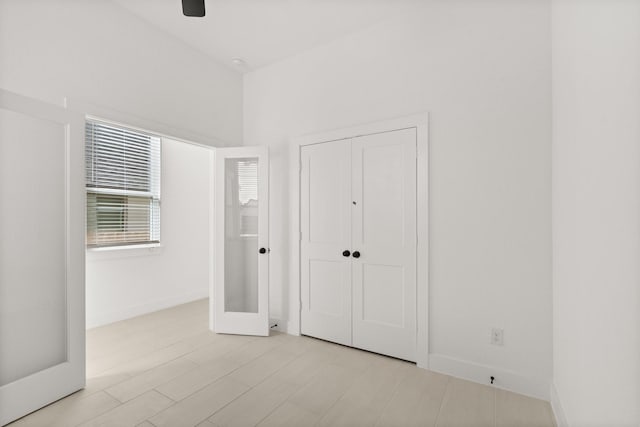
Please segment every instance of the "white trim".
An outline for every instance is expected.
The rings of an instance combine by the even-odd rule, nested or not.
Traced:
[[[162,254],[164,247],[162,244],[146,244],[142,245],[114,246],[91,248],[86,248],[86,259],[87,263],[96,262],[107,260],[119,259],[146,256],[156,256]]]
[[[143,244],[135,244],[125,245],[111,246],[89,247],[87,249],[88,252],[105,252],[121,250],[149,249],[154,248],[159,248],[164,246],[159,243],[145,243]]]
[[[554,382],[551,382],[550,387],[550,402],[557,426],[558,427],[569,427],[570,424],[568,423],[565,411],[564,410],[556,387]]]
[[[171,126],[129,113],[121,112],[107,107],[103,107],[73,99],[66,99],[65,104],[68,109],[83,114],[87,118],[101,121],[110,124],[125,126],[131,129],[143,132],[154,134],[154,135],[209,148],[218,147],[232,146],[233,144],[218,138],[197,133],[187,130]]]
[[[290,222],[290,259],[291,259],[289,275],[289,319],[286,323],[286,332],[293,335],[300,335],[300,281],[300,150],[302,146],[409,128],[416,128],[417,132],[417,234],[418,240],[416,256],[417,260],[417,365],[425,369],[429,367],[429,342],[428,338],[429,324],[428,286],[429,268],[429,199],[428,195],[429,183],[429,146],[428,113],[421,113],[407,116],[302,136],[290,140],[290,160],[289,164],[291,221]]]
[[[301,146],[344,139],[397,130],[422,126],[428,124],[428,113],[419,113],[417,114],[368,123],[332,130],[310,134],[303,135],[292,139],[295,145]]]
[[[209,263],[208,294],[209,302],[208,307],[209,319],[208,324],[211,331],[215,330],[215,321],[213,313],[215,308],[214,304],[215,294],[215,268],[214,264],[215,254],[215,211],[216,207],[215,202],[215,188],[216,182],[215,175],[216,152],[215,149],[210,151],[209,156],[209,220],[208,224],[209,228]]]
[[[429,357],[429,369],[441,373],[482,384],[490,385],[490,377],[494,375],[495,379],[493,385],[498,388],[536,398],[549,401],[549,380],[542,378],[525,376],[508,370],[457,359],[440,354],[431,354]]]
[[[429,205],[429,119],[428,112],[420,115],[412,116],[407,119],[416,124],[417,138],[417,173],[416,177],[417,181],[416,217],[417,235],[416,255],[417,293],[417,346],[416,361],[418,366],[425,369],[429,367],[429,249],[430,240],[429,229],[430,214]]]
[[[209,289],[202,291],[197,291],[186,294],[182,294],[160,299],[146,303],[140,304],[111,311],[93,316],[91,318],[87,317],[86,324],[86,329],[89,329],[142,315],[168,308],[209,297]]]

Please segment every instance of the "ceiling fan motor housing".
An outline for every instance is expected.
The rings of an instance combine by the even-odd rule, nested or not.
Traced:
[[[204,0],[182,0],[183,15],[191,17],[205,17],[205,4]]]

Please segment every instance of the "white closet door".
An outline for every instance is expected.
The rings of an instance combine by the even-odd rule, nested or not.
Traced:
[[[85,377],[84,263],[85,259],[85,226],[84,121],[82,116],[57,107],[0,90],[0,425],[6,424],[84,387]]]
[[[352,142],[352,169],[353,201],[352,209],[353,293],[353,346],[411,361],[416,361],[416,129],[411,128],[354,138]]]
[[[346,345],[351,345],[351,255],[344,251],[351,251],[351,146],[348,139],[301,147],[301,297],[302,301],[301,318],[301,333]]]
[[[218,333],[222,333],[265,336],[269,336],[269,292],[268,288],[269,268],[268,226],[269,196],[269,160],[267,147],[236,147],[215,149],[215,235],[213,300],[210,304],[211,329]]]

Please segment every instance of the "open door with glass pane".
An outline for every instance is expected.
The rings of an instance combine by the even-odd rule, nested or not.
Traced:
[[[213,238],[214,242],[214,277],[210,317],[212,330],[218,333],[269,336],[268,286],[269,250],[268,239],[268,149],[264,147],[238,147],[234,148],[215,149],[215,193],[214,202],[215,222]]]
[[[0,426],[8,423],[83,388],[85,380],[84,265],[85,261],[84,118],[63,108],[0,90]]]

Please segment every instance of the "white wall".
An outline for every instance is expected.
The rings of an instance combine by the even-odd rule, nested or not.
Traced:
[[[0,88],[57,104],[68,98],[70,108],[171,135],[211,145],[238,145],[242,139],[242,77],[133,15],[114,2],[98,0],[0,0]],[[87,261],[87,326],[93,326],[207,295],[208,247],[203,239],[207,236],[207,199],[202,197],[208,186],[208,169],[206,149],[165,143],[164,150],[162,225],[164,247],[160,252],[138,251],[133,258],[130,251],[105,255],[89,254]]]
[[[244,98],[244,144],[269,144],[271,151],[270,283],[272,318],[297,324],[297,301],[290,301],[288,286],[298,284],[289,278],[289,181],[289,137],[425,111],[431,113],[430,158],[430,343],[432,367],[485,382],[495,373],[499,385],[547,398],[552,356],[550,197],[550,6],[548,0],[488,1],[454,0],[417,3],[410,16],[393,19],[245,75]],[[491,327],[504,327],[504,347],[489,345]]]
[[[553,238],[554,338],[554,407],[561,425],[581,426],[640,426],[640,2],[633,0],[554,0],[552,12],[553,29]]]
[[[105,251],[87,251],[86,278],[87,328],[131,317],[208,296],[210,251],[209,244],[211,190],[210,167],[210,149],[163,138],[162,143],[161,220],[161,247],[150,249],[132,249]]]
[[[112,2],[101,0],[0,0],[0,88],[61,105],[65,96],[73,103],[87,103],[126,114],[133,121],[138,118],[157,123],[154,127],[176,136],[208,144],[240,144],[242,137],[242,80],[240,75],[214,62],[200,53],[148,24]]]

